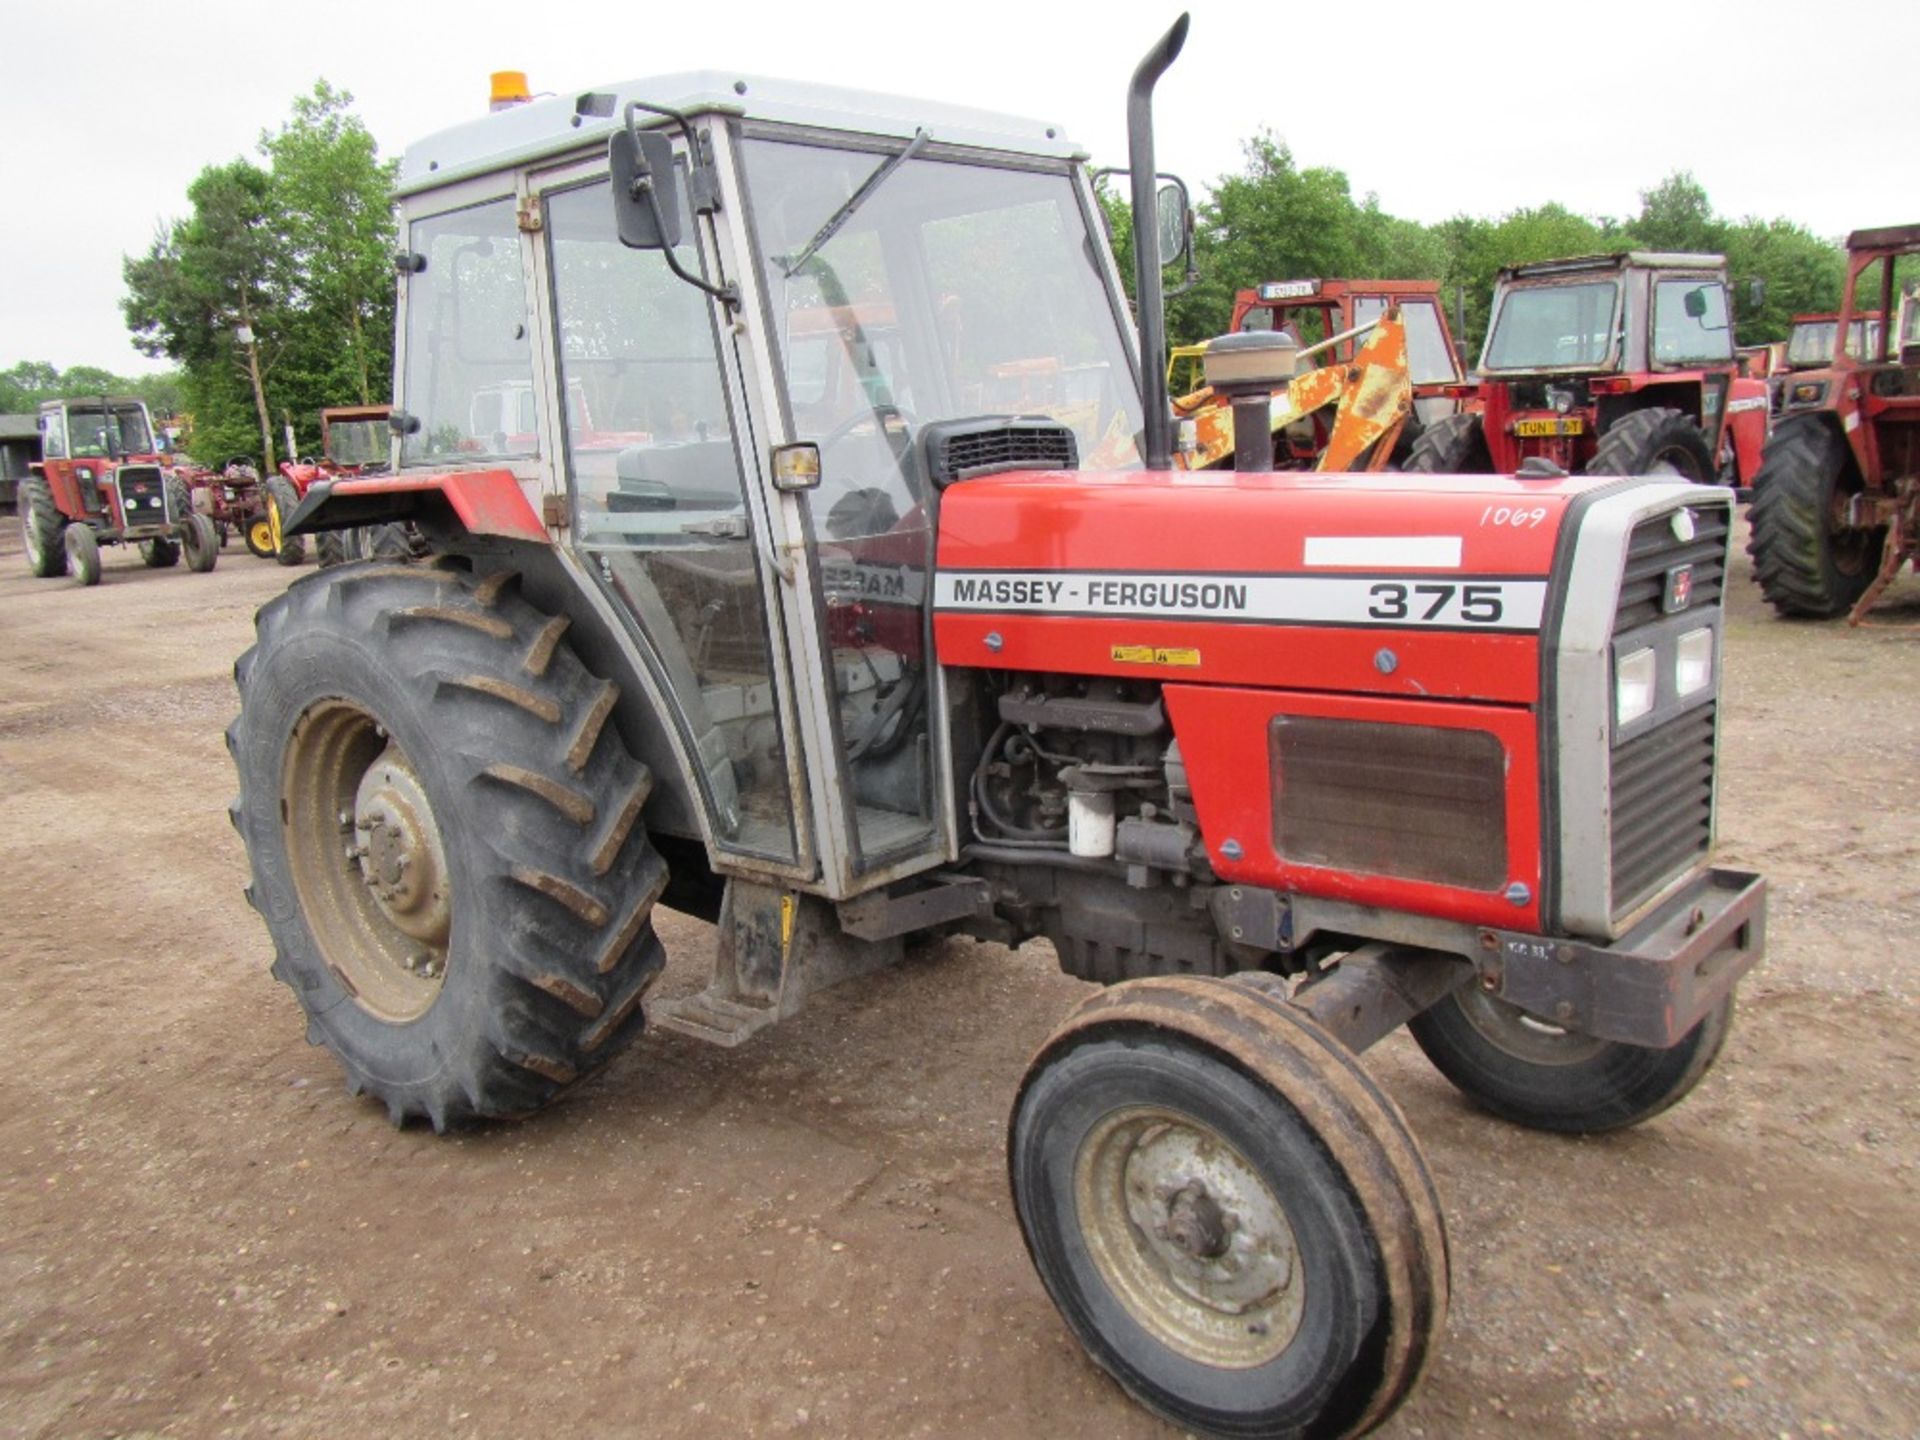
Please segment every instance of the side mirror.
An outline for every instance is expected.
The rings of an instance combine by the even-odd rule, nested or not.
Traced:
[[[616,131],[609,140],[611,187],[619,238],[625,246],[639,250],[672,250],[681,243],[681,221],[677,189],[673,182],[673,158],[671,140],[660,131],[637,131],[629,128]]]
[[[1683,298],[1684,312],[1689,319],[1702,320],[1707,312],[1707,304],[1703,288],[1697,287],[1686,292]]]
[[[1185,259],[1190,243],[1191,231],[1188,198],[1184,184],[1176,178],[1168,178],[1158,188],[1156,194],[1156,220],[1160,255],[1163,268],[1173,268]]]

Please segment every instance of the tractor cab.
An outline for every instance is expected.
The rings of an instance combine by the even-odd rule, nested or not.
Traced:
[[[1413,415],[1423,425],[1454,413],[1458,406],[1449,389],[1464,381],[1455,345],[1441,302],[1438,282],[1331,279],[1273,281],[1237,291],[1229,329],[1233,332],[1278,331],[1289,333],[1306,348],[1346,334],[1331,347],[1329,359],[1349,362],[1364,338],[1350,333],[1379,319],[1396,304],[1406,329],[1408,373],[1413,387]]]
[[[1837,311],[1821,314],[1803,314],[1792,317],[1786,352],[1786,367],[1792,371],[1819,368],[1831,363],[1834,357],[1839,317]],[[1877,311],[1853,316],[1848,326],[1847,353],[1857,358],[1868,357],[1877,351],[1883,318]]]
[[[1745,485],[1757,467],[1766,425],[1766,384],[1748,374],[1735,355],[1733,319],[1724,259],[1718,255],[1635,251],[1526,264],[1499,272],[1475,389],[1465,393],[1470,415],[1434,441],[1448,453],[1420,458],[1422,467],[1512,472],[1531,458],[1570,473],[1676,474],[1695,481]]]
[[[662,805],[667,824],[711,851],[845,893],[945,858],[957,819],[931,728],[941,702],[926,643],[935,505],[946,473],[934,473],[932,436],[987,416],[1046,417],[1053,462],[1139,469],[1142,414],[1126,310],[1079,150],[1047,126],[923,104],[864,115],[862,128],[824,138],[810,127],[823,99],[809,88],[752,81],[745,104],[732,79],[703,73],[536,103],[441,134],[408,152],[399,184],[404,240],[395,417],[399,477],[462,468],[502,470],[552,529],[559,551],[653,662],[660,709],[698,791]],[[637,162],[665,225],[633,200]]]
[[[351,470],[357,473],[386,466],[389,462],[392,437],[389,422],[391,407],[387,405],[328,407],[321,412],[322,451],[327,462],[336,470]]]

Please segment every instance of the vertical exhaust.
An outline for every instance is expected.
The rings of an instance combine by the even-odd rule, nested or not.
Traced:
[[[1151,108],[1153,86],[1181,52],[1189,27],[1189,16],[1184,13],[1138,64],[1131,81],[1128,104],[1129,159],[1144,422],[1145,460],[1148,470],[1168,470],[1172,466],[1173,430],[1165,372],[1166,338],[1157,217],[1156,168]]]

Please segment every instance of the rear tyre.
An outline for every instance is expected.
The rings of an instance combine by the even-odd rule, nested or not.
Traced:
[[[54,578],[67,573],[68,563],[63,534],[68,525],[54,503],[50,486],[43,476],[31,475],[19,480],[16,496],[24,546],[30,573],[39,578]]]
[[[357,531],[322,531],[314,536],[316,560],[321,568],[332,568],[353,559],[360,558],[352,543]]]
[[[180,545],[170,538],[157,538],[139,542],[139,550],[148,568],[170,568],[176,565],[180,558]]]
[[[264,483],[276,558],[279,564],[290,567],[300,565],[306,559],[306,545],[304,537],[287,537],[284,532],[285,521],[299,505],[299,496],[293,485],[282,476],[268,477]]]
[[[1410,1022],[1410,1032],[1436,1068],[1472,1101],[1501,1118],[1535,1129],[1564,1133],[1597,1133],[1639,1124],[1678,1103],[1700,1082],[1720,1053],[1730,1026],[1734,1000],[1728,996],[1671,1049],[1652,1049],[1575,1034],[1536,1020],[1512,1005],[1472,986],[1452,993]]]
[[[66,568],[84,588],[98,584],[101,578],[101,559],[97,538],[89,525],[77,523],[66,526],[63,538]]]
[[[1715,483],[1716,467],[1705,436],[1694,420],[1683,412],[1671,408],[1655,407],[1634,411],[1616,420],[1600,438],[1593,456],[1583,473],[1632,476],[1665,475],[1701,484]]]
[[[1239,1436],[1349,1436],[1374,1428],[1409,1395],[1444,1322],[1448,1289],[1445,1235],[1431,1181],[1402,1118],[1347,1051],[1289,1007],[1223,981],[1131,981],[1092,998],[1054,1034],[1028,1071],[1012,1115],[1008,1162],[1017,1211],[1034,1264],[1061,1313],[1092,1357],[1143,1404],[1174,1423],[1203,1433]]]
[[[412,533],[408,525],[397,521],[360,528],[355,533],[360,555],[370,559],[403,561],[414,557],[416,553]]]
[[[520,600],[506,571],[479,581],[448,569],[348,564],[301,580],[258,612],[256,644],[235,666],[242,711],[227,735],[241,785],[232,813],[252,863],[250,898],[275,943],[274,972],[307,1010],[309,1040],[334,1052],[352,1091],[380,1099],[396,1123],[424,1116],[439,1130],[471,1119],[527,1113],[543,1106],[616,1056],[643,1029],[642,998],[664,963],[650,916],[667,874],[639,819],[651,780],[609,723],[618,688],[590,674],[561,637],[566,622]]]
[[[190,572],[204,574],[213,570],[219,556],[220,540],[214,524],[207,516],[196,513],[188,516],[183,543]]]
[[[1411,473],[1482,474],[1492,472],[1492,463],[1479,415],[1475,413],[1461,413],[1443,418],[1424,428],[1414,440],[1400,469]]]
[[[1846,443],[1830,422],[1820,415],[1799,415],[1780,420],[1768,438],[1754,483],[1749,550],[1756,578],[1768,603],[1783,617],[1826,619],[1846,613],[1862,597],[1877,573],[1887,536],[1885,528],[1863,529],[1844,526]]]

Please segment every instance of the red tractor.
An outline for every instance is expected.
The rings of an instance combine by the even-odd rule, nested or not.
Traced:
[[[146,406],[137,399],[103,397],[42,402],[38,410],[43,460],[33,463],[19,486],[16,500],[29,568],[34,575],[48,578],[71,573],[86,587],[100,582],[102,545],[137,544],[148,567],[164,568],[177,564],[184,550],[190,570],[200,574],[215,568],[220,538],[211,520],[192,511],[186,486],[167,473],[156,446]]]
[[[1779,377],[1779,412],[1765,450],[1751,518],[1750,548],[1756,577],[1769,603],[1784,617],[1828,618],[1847,612],[1855,625],[1920,547],[1920,307],[1897,286],[1897,262],[1920,253],[1920,225],[1858,231],[1849,237],[1847,278],[1842,308],[1826,330],[1825,361]],[[1836,354],[1832,337],[1842,332],[1851,338]],[[1885,315],[1897,315],[1892,332],[1880,322]]]
[[[384,470],[390,462],[392,434],[389,426],[390,404],[329,407],[321,411],[322,454],[318,457],[302,457],[280,463],[280,474],[266,482],[266,512],[275,554],[282,565],[297,565],[305,559],[305,538],[284,534],[284,523],[316,480],[359,475]],[[361,555],[365,537],[328,533],[316,536],[317,559],[324,567]]]
[[[1678,476],[1692,482],[1749,486],[1757,469],[1767,427],[1767,385],[1737,365],[1724,261],[1708,254],[1624,252],[1510,267],[1499,272],[1477,384],[1459,391],[1468,408],[1431,426],[1416,443],[1404,469],[1445,473],[1513,473],[1530,460],[1566,473]]]
[[[432,559],[335,566],[269,601],[237,669],[236,818],[274,965],[354,1092],[437,1129],[539,1110],[605,1067],[654,1025],[726,1047],[796,1013],[810,993],[899,961],[909,941],[959,932],[1011,945],[1044,935],[1069,973],[1100,984],[1038,1051],[1017,1090],[1006,1149],[1014,1210],[1038,1273],[1075,1336],[1138,1400],[1186,1429],[1243,1436],[1358,1435],[1401,1405],[1439,1343],[1450,1293],[1445,1222],[1420,1147],[1359,1056],[1404,1022],[1446,1077],[1496,1115],[1551,1131],[1599,1131],[1648,1120],[1690,1092],[1721,1050],[1738,982],[1764,950],[1764,881],[1713,865],[1718,691],[1731,495],[1675,479],[1279,473],[1266,443],[1246,471],[1174,469],[1160,257],[1182,258],[1186,215],[1156,193],[1150,91],[1185,39],[1184,17],[1138,67],[1130,103],[1138,342],[1082,149],[1051,124],[716,71],[565,94],[434,135],[402,159],[394,472],[314,481],[288,534],[406,521],[433,545]],[[718,946],[705,990],[659,1000],[658,902],[715,919]],[[1209,369],[1235,401],[1286,385],[1270,336],[1234,335]],[[1044,355],[1073,381],[1056,417],[980,411]],[[506,433],[474,400],[530,386],[525,428]],[[592,429],[565,402],[575,384],[592,403]]]

